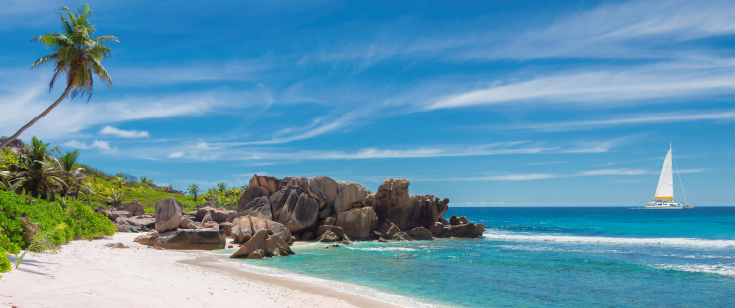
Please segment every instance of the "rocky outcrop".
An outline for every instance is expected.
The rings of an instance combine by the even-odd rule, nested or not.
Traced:
[[[358,208],[362,207],[366,205],[366,200],[367,194],[364,188],[360,189],[355,183],[347,183],[342,191],[336,196],[334,204],[334,212],[338,214],[345,211],[349,210],[353,208]]]
[[[270,201],[269,197],[263,196],[255,199],[251,201],[245,206],[243,210],[232,216],[233,220],[237,217],[242,216],[248,215],[271,220],[273,219],[273,215],[271,210]]]
[[[155,207],[155,229],[159,232],[176,229],[180,224],[183,217],[183,204],[174,198],[172,197],[156,202]]]
[[[282,238],[285,242],[290,243],[293,241],[292,236],[288,228],[282,224],[274,221],[252,216],[242,216],[233,220],[230,232],[234,242],[241,244],[248,241],[258,232],[262,230],[268,230],[272,233]]]
[[[249,186],[247,190],[242,195],[238,202],[238,213],[246,210],[249,203],[254,200],[260,197],[266,197],[271,196],[269,192],[265,187],[255,186]]]
[[[235,212],[233,212],[210,206],[206,206],[196,210],[196,217],[197,221],[202,221],[203,223],[205,215],[210,215],[211,219],[216,222],[219,223],[227,221],[228,217]]]
[[[284,256],[294,254],[287,243],[280,237],[272,234],[270,230],[264,230],[259,231],[249,240],[245,243],[234,253],[229,258],[260,258],[276,256]]]
[[[111,210],[106,210],[105,212],[109,220],[114,221],[112,222],[117,221],[118,217],[127,218],[133,215],[131,213],[130,211],[120,210],[115,210],[109,211]]]
[[[179,228],[188,229],[197,229],[197,227],[192,219],[188,218],[189,217],[184,217],[181,222],[179,226]]]
[[[136,199],[134,199],[134,200],[130,202],[125,204],[118,209],[120,210],[127,211],[131,213],[132,216],[137,216],[145,214],[144,208],[142,204]]]
[[[269,197],[281,189],[286,183],[274,177],[264,176],[259,176],[256,174],[250,179],[249,183],[249,187],[263,187],[267,192]]]
[[[432,234],[428,229],[421,227],[416,227],[416,228],[406,231],[406,235],[407,233],[412,239],[417,240],[432,240],[434,239]]]
[[[134,241],[146,245],[167,249],[179,249],[184,250],[193,249],[208,250],[221,249],[225,248],[226,240],[224,231],[220,230],[209,230],[198,229],[194,230],[184,229],[180,229],[175,231],[164,233],[155,239],[151,234],[137,237]]]
[[[279,222],[283,224],[293,233],[299,232],[310,228],[314,226],[318,219],[319,207],[315,199],[311,198],[307,192],[302,188],[298,186],[286,186],[271,196],[269,200],[273,217],[273,221]]]
[[[448,228],[452,233],[453,236],[458,237],[473,238],[481,236],[485,230],[484,224],[480,223],[480,224],[469,223],[465,224],[455,225]]]
[[[358,239],[369,239],[373,231],[376,230],[378,223],[378,217],[372,207],[364,207],[350,210],[337,214],[337,221],[336,225],[344,230],[345,234],[351,238]]]
[[[322,192],[325,201],[323,206],[320,203],[320,209],[319,218],[323,219],[333,215],[333,211],[336,198],[342,188],[336,181],[328,177],[322,176],[317,176],[309,179],[309,187],[315,188]]]
[[[374,203],[376,212],[382,220],[389,219],[400,228],[405,230],[417,227],[422,227],[429,228],[435,222],[444,215],[448,207],[448,199],[441,200],[431,195],[419,195],[411,196],[407,193],[410,183],[406,180],[389,179],[379,186],[378,192],[374,196]]]

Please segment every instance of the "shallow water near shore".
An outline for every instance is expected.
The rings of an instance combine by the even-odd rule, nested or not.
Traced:
[[[472,221],[484,223],[487,230],[482,238],[383,243],[375,242],[359,242],[346,247],[324,249],[325,244],[291,247],[298,255],[264,260],[226,260],[237,263],[245,270],[274,275],[294,275],[305,279],[316,277],[330,281],[338,287],[342,281],[351,284],[342,286],[345,292],[368,292],[371,298],[386,296],[385,301],[407,306],[423,306],[430,304],[474,307],[521,306],[681,306],[715,307],[732,306],[735,293],[735,208],[699,208],[683,210],[645,210],[626,208],[450,208],[448,215],[465,215]],[[234,250],[215,251],[223,258]]]

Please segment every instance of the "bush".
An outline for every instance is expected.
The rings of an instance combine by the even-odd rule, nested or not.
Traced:
[[[75,200],[71,201],[49,202],[20,195],[10,192],[0,191],[0,272],[5,272],[9,270],[9,261],[6,254],[17,255],[21,249],[26,249],[32,240],[34,234],[24,234],[23,221],[24,217],[36,225],[41,232],[50,232],[44,237],[52,244],[58,246],[71,240],[84,238],[90,240],[94,238],[114,234],[116,227],[104,214],[95,213],[90,207],[83,203]],[[66,225],[65,229],[56,227],[62,224]]]

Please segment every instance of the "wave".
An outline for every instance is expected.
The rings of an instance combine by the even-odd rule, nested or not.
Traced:
[[[389,251],[406,252],[415,251],[418,250],[414,248],[400,247],[381,247],[361,248],[353,248],[355,247],[345,246],[349,249],[367,251]]]
[[[735,277],[735,266],[729,265],[717,265],[695,264],[655,264],[654,267],[665,270],[672,270],[688,272],[697,273],[703,273],[716,274],[726,276],[731,276]]]
[[[716,248],[735,248],[735,240],[713,240],[690,238],[629,238],[586,236],[554,235],[538,235],[495,232],[488,232],[482,235],[487,239],[501,241],[547,242],[568,243],[614,244],[619,245],[655,245],[676,246],[693,247]]]

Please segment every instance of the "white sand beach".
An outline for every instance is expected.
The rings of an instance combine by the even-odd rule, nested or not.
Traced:
[[[234,307],[390,307],[391,305],[365,297],[340,292],[323,286],[277,277],[272,277],[240,271],[235,265],[220,261],[202,251],[186,251],[160,250],[132,242],[138,233],[117,233],[113,237],[91,241],[80,240],[61,246],[58,254],[45,254],[27,255],[20,267],[4,274],[0,282],[0,307]],[[104,244],[121,242],[131,248],[109,248]]]

